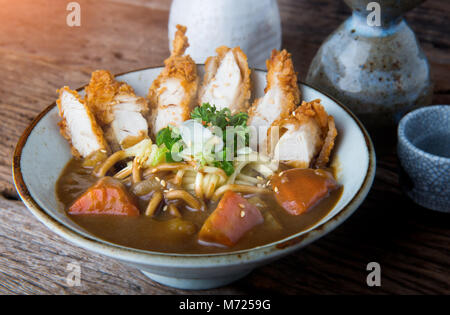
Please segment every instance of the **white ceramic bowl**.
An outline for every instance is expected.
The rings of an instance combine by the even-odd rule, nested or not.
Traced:
[[[13,176],[17,190],[28,209],[51,230],[78,246],[116,259],[139,269],[152,279],[169,286],[186,289],[206,289],[221,286],[232,282],[244,276],[254,268],[280,258],[307,245],[328,233],[344,221],[355,211],[365,198],[372,184],[375,172],[375,153],[370,137],[360,122],[347,108],[331,98],[304,84],[300,84],[303,99],[309,101],[320,98],[327,112],[334,116],[339,134],[334,153],[332,162],[337,168],[337,179],[344,187],[343,195],[331,212],[319,222],[309,229],[273,243],[246,250],[216,254],[189,254],[163,253],[140,250],[117,245],[95,237],[69,219],[55,195],[55,183],[61,171],[71,157],[69,145],[61,136],[57,124],[59,120],[56,105],[52,104],[37,117],[26,130],[18,142],[14,155],[13,168]],[[146,95],[150,85],[163,68],[150,68],[120,75],[116,78],[130,84],[139,95]],[[259,98],[263,93],[266,72],[258,70],[252,71],[253,95]],[[203,66],[199,65],[199,73],[203,75]]]

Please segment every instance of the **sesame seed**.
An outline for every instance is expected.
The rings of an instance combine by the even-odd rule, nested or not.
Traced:
[[[274,187],[274,191],[276,192],[280,191],[278,189],[278,187]]]
[[[155,178],[157,181],[161,181],[159,177],[155,176]]]
[[[282,175],[286,172],[283,171],[279,173],[279,176],[284,176]]]
[[[161,180],[160,184],[164,187],[166,187],[166,182],[163,180]]]
[[[240,203],[238,204],[240,208],[244,209],[245,207],[245,205],[244,205]]]
[[[168,207],[166,204],[163,208],[163,211],[167,211]]]
[[[245,211],[241,211],[240,214],[240,215],[242,219],[245,215]]]

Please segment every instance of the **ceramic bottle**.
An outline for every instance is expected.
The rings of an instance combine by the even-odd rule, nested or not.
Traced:
[[[361,119],[371,131],[378,131],[388,128],[394,129],[395,125],[404,114],[415,108],[431,104],[432,86],[428,61],[419,44],[414,33],[402,17],[404,13],[420,4],[424,0],[377,0],[379,7],[371,0],[344,0],[352,8],[353,14],[330,35],[322,45],[311,63],[306,80],[311,85],[333,96],[346,105]]]

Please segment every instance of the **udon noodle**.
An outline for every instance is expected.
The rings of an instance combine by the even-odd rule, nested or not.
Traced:
[[[174,163],[162,163],[155,166],[143,167],[144,162],[137,156],[132,156],[124,150],[120,150],[109,156],[104,162],[97,166],[93,172],[98,177],[103,177],[113,169],[115,165],[126,160],[125,167],[111,173],[113,177],[127,183],[132,183],[135,187],[150,178],[156,179],[164,189],[164,194],[157,193],[153,195],[145,212],[146,215],[153,215],[163,199],[170,200],[179,199],[184,200],[192,209],[201,209],[201,200],[208,200],[217,201],[228,190],[243,193],[268,193],[272,191],[267,188],[268,180],[279,168],[278,162],[270,159],[262,154],[255,152],[239,156],[235,163],[234,172],[228,177],[222,168],[205,165],[203,166],[194,161],[189,161]],[[174,190],[166,187],[169,183],[182,189]],[[157,176],[163,172],[165,180]],[[172,207],[173,212],[177,211]]]

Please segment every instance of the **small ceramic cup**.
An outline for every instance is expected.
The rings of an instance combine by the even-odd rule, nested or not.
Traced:
[[[420,205],[430,209],[445,212],[450,212],[450,105],[437,105],[435,106],[429,106],[418,109],[408,114],[401,119],[398,128],[398,145],[397,150],[401,165],[404,171],[401,176],[401,180],[403,191],[415,202]]]

